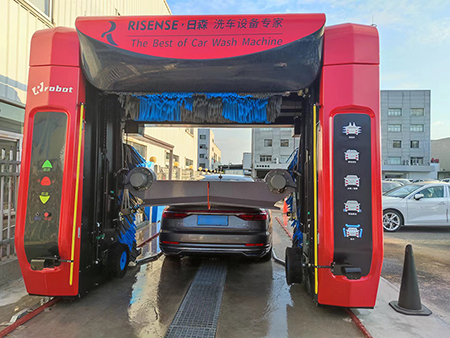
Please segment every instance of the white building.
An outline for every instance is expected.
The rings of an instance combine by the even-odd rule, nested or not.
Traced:
[[[407,178],[412,179],[433,178],[437,178],[436,166],[432,165],[430,153],[430,142],[431,90],[381,90],[381,122],[382,144],[382,169],[383,177],[390,178]]]
[[[160,127],[145,127],[142,134],[130,134],[125,140],[135,148],[147,161],[152,160],[155,164],[155,169],[159,179],[188,179],[192,177],[197,167],[197,135],[198,133],[196,128],[182,128]]]
[[[219,164],[221,164],[221,151],[219,147],[215,143],[214,137],[214,133],[209,129],[198,129],[198,166],[204,169],[214,170],[218,168]]]
[[[288,164],[287,161],[289,157],[296,148],[296,143],[294,137],[294,128],[254,128],[252,131],[252,176],[255,177],[264,178],[269,171],[275,169],[286,169]]]

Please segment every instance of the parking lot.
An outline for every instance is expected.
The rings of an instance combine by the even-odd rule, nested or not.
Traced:
[[[422,302],[428,306],[433,312],[448,323],[450,323],[450,262],[449,258],[450,248],[450,227],[437,227],[413,226],[411,227],[405,227],[394,233],[384,233],[384,261],[383,265],[382,276],[398,287],[400,286],[404,255],[405,246],[412,243],[417,274]]]

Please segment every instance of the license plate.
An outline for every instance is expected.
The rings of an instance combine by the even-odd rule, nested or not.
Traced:
[[[204,215],[198,215],[198,225],[218,226],[227,226],[228,224],[228,216],[205,215]]]

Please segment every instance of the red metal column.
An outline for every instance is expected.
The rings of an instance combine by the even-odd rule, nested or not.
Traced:
[[[350,307],[373,307],[375,304],[383,257],[381,190],[381,168],[379,90],[379,48],[378,33],[375,27],[350,24],[344,24],[326,28],[324,39],[324,65],[322,74],[318,142],[318,264],[329,265],[339,257],[345,262],[346,254],[336,253],[335,238],[348,247],[350,254],[372,255],[368,271],[361,279],[351,280],[344,276],[333,274],[330,269],[317,269],[316,288],[318,302],[322,304]],[[360,155],[371,154],[365,157],[365,164],[371,168],[371,175],[362,182],[357,195],[350,191],[349,196],[361,196],[371,199],[371,205],[361,205],[362,213],[349,217],[354,227],[346,233],[346,222],[337,221],[342,217],[343,209],[345,200],[350,197],[335,196],[336,189],[346,189],[344,177],[336,176],[334,163],[344,157],[344,153],[334,154],[335,143],[338,137],[342,137],[343,122],[346,116],[352,125],[352,118],[367,121],[368,128],[362,130],[362,134],[355,137],[349,148],[358,149],[362,135],[370,137],[370,147]],[[363,243],[362,238],[372,240],[362,248],[355,246],[355,243]],[[364,214],[371,213],[371,221],[361,221]],[[349,165],[348,174],[363,163]],[[342,205],[340,211],[336,206]]]
[[[83,107],[81,103],[85,102],[85,87],[80,65],[80,56],[78,36],[74,29],[60,28],[36,31],[31,42],[30,66],[24,128],[24,135],[19,193],[15,242],[18,258],[28,293],[41,295],[56,296],[60,295],[69,296],[78,294],[78,273],[79,269],[81,210],[83,166]],[[30,163],[32,154],[33,128],[37,114],[47,112],[64,114],[67,118],[61,188],[57,195],[61,196],[59,216],[58,241],[58,250],[60,259],[74,262],[62,262],[59,266],[38,271],[32,270],[25,250],[24,237],[30,216],[27,210],[32,200],[33,207],[45,210],[45,199],[40,200],[37,190],[30,189],[30,179],[32,167]],[[43,215],[36,215],[35,220],[44,222]],[[46,179],[46,184],[50,185],[50,180]]]

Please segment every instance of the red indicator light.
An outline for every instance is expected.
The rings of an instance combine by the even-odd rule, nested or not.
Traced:
[[[46,176],[43,178],[42,179],[40,183],[43,186],[49,186],[51,185],[51,181],[48,176]]]
[[[265,244],[261,243],[252,244],[254,243],[249,243],[244,245],[248,247],[258,246],[262,246]]]
[[[182,219],[188,216],[188,214],[186,213],[180,212],[164,211],[162,215],[162,218],[169,219]]]
[[[161,242],[164,244],[173,244],[177,245],[180,243],[178,242],[164,241]]]

